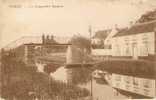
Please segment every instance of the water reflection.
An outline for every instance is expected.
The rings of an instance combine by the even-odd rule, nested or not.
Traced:
[[[88,98],[90,95],[90,90],[89,92],[86,88],[82,88],[78,86],[73,84],[69,84],[69,81],[67,81],[71,78],[68,76],[70,71],[63,66],[58,67],[53,64],[45,64],[47,65],[41,64],[36,64],[38,67],[38,71],[42,73],[42,71],[45,75],[49,75],[52,77],[48,79],[50,86],[49,84],[50,90],[48,90],[53,92],[50,92],[53,97],[54,98],[58,100],[60,99],[61,100],[78,100],[75,98]],[[48,70],[44,70],[48,65]],[[52,80],[54,81],[49,81]],[[46,81],[45,83],[47,83]],[[74,99],[71,99],[72,98]]]
[[[40,72],[44,72],[44,68],[45,64],[37,63],[35,63],[37,67],[37,71]]]
[[[104,70],[99,70],[98,67],[84,66],[80,66],[72,67],[68,68],[64,66],[54,66],[53,64],[49,64],[48,71],[49,72],[50,72],[50,76],[54,79],[64,83],[66,83],[71,86],[71,85],[74,86],[83,88],[87,89],[88,92],[87,96],[89,96],[89,91],[91,94],[91,78],[92,80],[92,92],[94,100],[108,100],[116,98],[117,99],[126,99],[130,96],[137,97],[138,99],[138,95],[131,94],[124,91],[118,90],[113,88],[108,84],[110,84],[108,80],[111,80],[108,78],[112,75]],[[45,65],[38,64],[38,71],[42,72],[45,71],[44,68]],[[94,74],[94,72],[96,72],[101,73],[98,75]],[[70,93],[71,92],[67,90],[64,90],[68,93]],[[50,71],[49,70],[50,68]],[[62,91],[62,88],[61,89]]]
[[[60,80],[66,83],[67,83],[68,79],[67,78],[67,69],[65,69],[62,65],[61,67],[57,69],[58,70],[53,73],[50,73],[51,76],[56,80]]]
[[[87,67],[80,67],[82,66],[74,68],[69,68],[67,72],[68,76],[68,82],[72,84],[79,85],[84,85],[88,83],[91,79],[91,77],[92,69]]]
[[[111,75],[111,74],[107,72],[103,69],[100,69],[99,71],[98,67],[86,66],[79,66],[73,67],[75,66],[68,68],[64,66],[56,66],[53,64],[49,64],[47,68],[47,72],[50,72],[50,74],[48,73],[53,79],[66,83],[71,85],[76,86],[87,89],[91,94],[91,79],[93,80],[92,83],[92,90],[93,96],[95,99],[112,99],[116,98],[121,99],[125,99],[130,96],[134,98],[138,98],[138,95],[136,95],[129,93],[128,92],[115,89],[114,89],[108,84],[111,84],[111,81],[110,79]],[[47,65],[37,64],[39,73],[40,72],[45,72],[44,67]],[[98,75],[94,74],[94,72],[96,72],[101,73]],[[108,81],[109,80],[110,80],[110,82]]]
[[[92,76],[93,71],[95,71],[95,69],[91,67],[86,66],[88,67],[83,66],[70,68],[66,68],[63,66],[59,67],[55,72],[49,74],[56,80],[59,80],[64,82],[67,83],[72,84],[76,86],[78,86],[82,88],[84,88],[91,92],[91,78],[93,78],[93,79],[92,84],[92,88],[93,98],[96,100],[100,100],[115,99],[113,98],[120,99],[125,99],[126,97],[124,95],[120,94],[119,93],[117,97],[116,94],[116,90],[115,90],[107,84],[106,85],[106,80],[105,82],[104,78],[94,78]]]

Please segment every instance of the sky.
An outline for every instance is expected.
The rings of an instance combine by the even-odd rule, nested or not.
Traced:
[[[134,21],[135,22],[140,16],[146,12],[156,8],[156,0],[0,0],[0,47],[3,47],[9,43],[23,36],[40,36],[43,34],[47,34],[51,35],[52,34],[58,36],[72,36],[75,34],[80,34],[84,36],[89,36],[88,29],[89,25],[93,26],[92,27],[93,33],[98,30],[106,29],[114,27],[116,23],[119,27],[124,27],[128,25],[130,21]],[[51,5],[53,4],[56,5],[62,5],[64,6],[59,8],[53,7],[49,7],[39,8],[36,6]],[[12,6],[20,4],[21,8],[16,8]]]

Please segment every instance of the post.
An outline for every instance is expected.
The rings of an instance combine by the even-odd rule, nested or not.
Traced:
[[[49,94],[51,94],[51,82],[50,73],[48,77],[50,77],[48,79],[49,83],[49,87],[48,88]],[[49,98],[49,97],[48,96],[48,98]]]
[[[90,44],[90,49],[92,53],[92,26],[90,24],[89,28],[89,32]]]
[[[24,45],[24,61],[27,65],[28,61],[28,46],[26,45]]]
[[[92,74],[91,75],[91,100],[93,99],[93,85]]]
[[[91,38],[92,40],[92,27],[93,26],[89,25],[89,31],[90,43],[90,49],[92,49]],[[93,85],[92,72],[91,74],[91,92],[90,97],[91,95],[91,100],[93,100]],[[91,51],[92,53],[92,50]]]

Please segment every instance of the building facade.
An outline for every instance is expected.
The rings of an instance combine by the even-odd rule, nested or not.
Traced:
[[[139,57],[142,57],[151,55],[155,55],[156,53],[156,25],[156,21],[151,21],[153,22],[149,22],[133,25],[132,27],[128,28],[126,28],[117,33],[112,39],[112,56],[121,56],[132,57],[136,59]]]
[[[94,49],[100,48],[104,48],[104,44],[105,40],[109,34],[110,34],[112,30],[110,29],[106,29],[108,30],[100,30],[96,32],[95,31],[95,35],[92,37],[91,41],[92,47]]]
[[[109,56],[112,56],[112,42],[113,42],[112,40],[113,36],[117,33],[119,29],[116,27],[114,27],[114,28],[106,30],[101,31],[97,31],[97,32],[94,37],[95,38],[92,42],[93,47],[92,50],[92,55],[95,57],[92,57],[99,60],[100,59],[102,60]],[[99,46],[100,41],[102,41],[102,42]],[[103,36],[103,38],[101,37],[99,36]]]

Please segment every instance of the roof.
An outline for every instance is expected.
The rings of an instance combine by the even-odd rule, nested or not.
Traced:
[[[156,27],[156,20],[152,21],[143,23],[138,23],[129,28],[125,28],[120,30],[116,35],[113,36],[115,37],[122,36],[131,35],[138,34],[142,33],[153,32]]]
[[[106,30],[100,30],[94,33],[96,34],[92,37],[94,38],[105,39],[112,30],[110,29]]]
[[[149,21],[156,20],[156,9],[152,10],[154,11],[149,11],[142,15],[140,19],[139,18],[138,22],[145,22]]]

